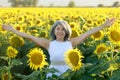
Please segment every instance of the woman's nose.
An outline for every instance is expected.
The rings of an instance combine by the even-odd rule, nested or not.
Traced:
[[[61,32],[63,30],[58,30],[58,32]]]

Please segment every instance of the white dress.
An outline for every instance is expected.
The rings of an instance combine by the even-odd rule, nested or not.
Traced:
[[[65,63],[64,58],[64,54],[68,49],[72,49],[72,45],[71,42],[67,41],[62,42],[54,40],[55,41],[51,41],[49,47],[48,51],[50,55],[51,65],[50,63],[50,68],[54,67],[56,69],[60,71],[61,72],[56,74],[59,75],[65,72],[68,68],[68,67]]]

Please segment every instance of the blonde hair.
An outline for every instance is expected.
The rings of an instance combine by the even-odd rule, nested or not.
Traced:
[[[52,40],[56,40],[56,35],[55,37],[54,31],[57,26],[58,25],[62,25],[63,29],[64,27],[65,33],[66,34],[64,38],[65,41],[69,39],[71,35],[71,30],[70,26],[66,21],[62,20],[59,20],[55,22],[52,27],[50,31],[50,35],[52,39]]]

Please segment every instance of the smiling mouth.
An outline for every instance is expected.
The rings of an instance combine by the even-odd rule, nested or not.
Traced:
[[[63,34],[56,34],[59,36],[63,36]]]

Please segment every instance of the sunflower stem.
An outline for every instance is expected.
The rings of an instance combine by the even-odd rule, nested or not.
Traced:
[[[119,53],[118,51],[114,57],[115,60],[119,54]]]
[[[8,58],[8,80],[12,80],[10,78],[10,72],[11,64],[11,60],[12,59]]]
[[[114,58],[114,46],[111,42],[111,60],[115,59]]]
[[[107,59],[108,61],[109,59],[108,54],[104,54],[104,55]]]
[[[111,53],[110,57],[111,61],[114,61],[114,44],[111,43],[110,45],[111,47]],[[113,73],[113,71],[110,71],[109,77],[110,76],[111,77]]]
[[[40,71],[40,80],[45,80],[45,76],[43,72],[45,71],[41,70]]]

